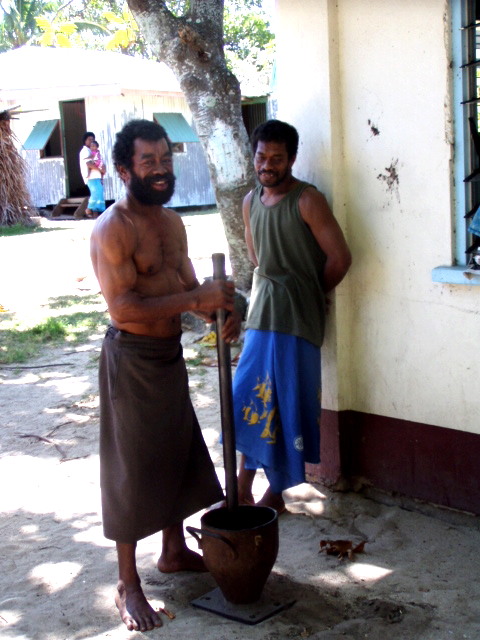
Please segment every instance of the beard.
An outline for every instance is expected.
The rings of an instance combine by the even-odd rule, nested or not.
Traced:
[[[134,197],[142,204],[147,205],[164,205],[171,199],[174,193],[176,179],[173,173],[162,174],[158,174],[141,179],[136,174],[132,172],[129,186],[129,190]],[[166,181],[168,186],[165,190],[157,190],[152,186],[157,180],[162,180]]]
[[[282,184],[290,175],[290,171],[288,169],[282,173],[275,171],[263,171],[257,172],[257,177],[260,184],[265,187],[270,188],[276,187]]]

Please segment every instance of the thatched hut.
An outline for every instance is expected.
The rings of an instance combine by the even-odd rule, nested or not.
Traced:
[[[26,183],[26,168],[24,160],[17,150],[15,143],[15,138],[10,126],[10,120],[18,114],[17,107],[0,111],[0,174],[2,178],[0,182],[0,226],[11,226],[18,223],[26,225],[31,225],[31,215],[35,212]]]

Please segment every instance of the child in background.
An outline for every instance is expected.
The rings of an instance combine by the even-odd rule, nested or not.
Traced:
[[[106,172],[105,168],[101,154],[99,150],[99,146],[97,141],[92,141],[90,146],[90,150],[91,154],[90,155],[89,160],[94,162],[94,163],[102,175],[102,183],[103,181],[103,176]],[[89,176],[92,169],[89,168]]]

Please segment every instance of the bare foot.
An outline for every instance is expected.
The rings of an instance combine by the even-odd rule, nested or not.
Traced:
[[[255,505],[255,500],[253,496],[251,484],[247,483],[244,487],[242,482],[238,482],[238,503],[241,505]]]
[[[246,460],[245,454],[241,454],[240,467],[237,479],[239,504],[250,505],[254,505],[255,503],[252,491],[253,484],[256,473],[256,470],[248,469],[245,468]]]
[[[256,503],[259,506],[265,506],[270,507],[275,509],[279,515],[286,511],[286,506],[282,496],[282,494],[277,494],[272,492],[269,487],[261,499]]]
[[[166,554],[162,553],[157,563],[158,570],[163,573],[171,573],[181,571],[207,572],[202,556],[186,547],[175,554]]]
[[[116,604],[123,622],[129,631],[135,630],[144,632],[162,626],[162,622],[160,618],[148,602],[140,585],[132,587],[127,589],[121,580],[117,586],[117,593],[115,599]]]

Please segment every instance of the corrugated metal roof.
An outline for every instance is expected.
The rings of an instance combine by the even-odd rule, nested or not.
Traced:
[[[172,143],[189,142],[199,142],[199,139],[197,135],[181,113],[163,112],[165,113],[154,113],[153,115],[155,119],[166,131],[169,138]]]
[[[23,145],[24,150],[43,150],[48,142],[49,139],[53,132],[55,127],[59,121],[58,119],[52,120],[40,121],[35,124],[33,129]]]

